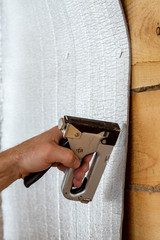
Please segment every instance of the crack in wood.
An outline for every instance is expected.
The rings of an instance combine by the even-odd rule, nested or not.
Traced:
[[[138,65],[140,65],[150,63],[160,63],[160,60],[159,59],[157,60],[153,61],[155,60],[147,61],[149,60],[145,61],[137,61],[133,63],[133,61],[131,65],[133,67],[134,67]]]
[[[134,185],[130,184],[132,185],[127,185],[126,188],[126,190],[140,191],[145,192],[151,193],[156,192],[160,192],[160,185],[154,186],[146,185],[132,184]]]
[[[135,93],[139,93],[149,91],[153,91],[160,90],[160,84],[156,84],[158,85],[147,86],[133,89],[131,89],[131,92]]]

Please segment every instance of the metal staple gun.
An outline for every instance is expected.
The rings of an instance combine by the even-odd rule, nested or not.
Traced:
[[[67,199],[79,201],[83,203],[87,203],[92,200],[99,183],[107,162],[114,147],[118,138],[120,131],[119,125],[116,123],[102,121],[90,119],[81,118],[69,116],[65,116],[59,120],[58,127],[62,131],[63,135],[63,139],[60,141],[60,145],[66,147],[70,148],[77,156],[81,160],[81,164],[83,163],[83,159],[89,154],[94,153],[91,161],[91,165],[87,174],[83,180],[82,184],[80,188],[74,188],[72,183],[73,181],[73,177],[74,169],[69,168],[66,170],[62,184],[62,193]],[[39,173],[33,173],[26,177],[25,176],[24,183],[27,188],[28,187],[40,178],[49,168]]]

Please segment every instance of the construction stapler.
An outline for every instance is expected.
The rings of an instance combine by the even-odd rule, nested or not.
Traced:
[[[89,170],[87,174],[83,180],[82,184],[80,188],[73,188],[73,177],[74,169],[68,168],[65,173],[61,188],[63,194],[67,199],[79,201],[83,203],[87,203],[92,200],[101,178],[105,168],[106,164],[115,145],[119,135],[120,131],[119,125],[116,123],[108,122],[97,120],[76,117],[70,116],[65,116],[59,120],[58,127],[63,133],[63,138],[60,142],[60,145],[66,147],[70,148],[80,160],[82,165],[84,157],[90,154],[93,154]],[[28,187],[40,178],[49,168],[45,170],[38,173],[33,173],[26,177],[25,176],[24,183],[27,188]]]

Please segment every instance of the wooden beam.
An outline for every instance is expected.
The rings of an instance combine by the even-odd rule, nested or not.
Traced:
[[[159,216],[160,214],[159,208],[160,194],[160,162],[159,164],[160,149],[159,145],[160,129],[159,121],[160,117],[160,34],[160,4],[159,0],[124,0],[122,1],[124,8],[130,33],[132,60],[132,73],[131,96],[130,119],[129,150],[128,156],[126,185],[124,221],[123,230],[123,240],[160,240],[160,232],[159,228],[160,220]]]
[[[144,87],[151,86],[155,86],[160,84],[160,62],[149,62],[145,63],[137,63],[137,64],[132,66],[132,86],[131,84],[132,89]]]
[[[159,240],[160,238],[160,227],[159,229],[160,221],[160,210],[159,206],[160,198],[160,193],[152,193],[152,194],[147,192],[137,191],[127,190],[126,193],[127,202],[127,206],[125,208],[125,221],[124,223],[125,231],[123,231],[123,239],[126,240]]]
[[[153,0],[155,1],[147,0],[124,0],[122,1],[125,11],[125,12],[127,19],[130,32],[131,43],[132,51],[132,65],[136,65],[137,63],[148,62],[159,62],[160,60],[160,52],[159,48],[160,44],[160,35],[159,31],[160,25],[160,4],[159,0]]]
[[[154,186],[160,183],[160,163],[159,159],[160,155],[160,141],[159,143],[160,135],[160,123],[159,125],[160,117],[160,90],[155,91],[149,91],[138,93],[132,92],[131,115],[130,135],[128,160],[127,177],[127,184],[139,184],[150,185]]]

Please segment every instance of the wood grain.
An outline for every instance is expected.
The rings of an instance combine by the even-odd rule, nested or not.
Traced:
[[[153,0],[155,1],[147,0],[123,0],[124,10],[125,8],[125,13],[127,17],[128,24],[130,32],[131,41],[132,55],[132,65],[138,64],[136,63],[138,62],[155,62],[160,61],[160,35],[157,35],[157,28],[160,27],[160,4],[159,0]]]
[[[160,37],[159,33],[160,29],[160,4],[159,0],[152,1],[150,0],[123,0],[122,2],[124,7],[130,33],[132,58],[132,82],[131,86],[132,90],[131,99],[130,120],[129,148],[127,170],[126,187],[130,189],[126,191],[125,202],[125,208],[123,234],[123,240],[160,240],[160,220],[159,216],[160,186],[160,148],[159,144],[160,128],[159,122],[160,116],[160,50]],[[150,192],[155,192],[151,194]]]
[[[127,184],[139,184],[150,185],[154,186],[160,183],[160,149],[159,145],[160,127],[159,123],[160,115],[160,106],[159,108],[160,100],[160,90],[155,91],[151,91],[140,93],[132,93],[131,116],[130,134],[129,149],[127,171]]]
[[[146,63],[137,63],[137,64],[132,66],[132,84],[131,88],[133,89],[135,88],[139,88],[143,87],[159,85],[160,83],[160,62],[148,62]]]
[[[159,206],[160,198],[160,193],[153,193],[151,194],[146,192],[134,191],[126,191],[127,205],[125,209],[125,213],[124,226],[125,231],[123,231],[123,239],[126,240],[159,240],[160,238],[160,210]]]

